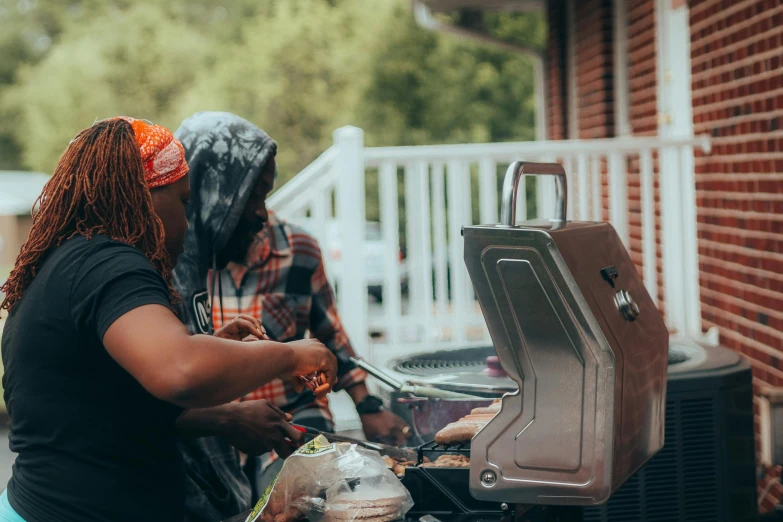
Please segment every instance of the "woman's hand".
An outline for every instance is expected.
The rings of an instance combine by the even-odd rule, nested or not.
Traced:
[[[243,341],[264,340],[268,339],[265,329],[259,320],[252,316],[245,314],[240,314],[227,324],[214,332],[214,337],[232,340]]]
[[[285,379],[292,383],[297,391],[301,391],[305,383],[300,377],[309,376],[318,372],[317,385],[313,391],[317,398],[325,396],[337,382],[337,360],[334,354],[319,341],[313,338],[285,343],[292,349],[295,359],[294,371]]]

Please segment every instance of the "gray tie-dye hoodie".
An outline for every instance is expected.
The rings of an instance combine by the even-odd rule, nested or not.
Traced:
[[[217,254],[223,250],[237,225],[252,190],[264,166],[276,153],[277,145],[266,133],[251,123],[233,114],[221,112],[200,112],[185,120],[174,134],[183,144],[190,171],[191,198],[187,214],[189,225],[185,241],[185,251],[180,257],[174,272],[174,285],[183,301],[178,310],[180,318],[193,333],[213,333],[207,278],[210,268],[224,269],[216,264]],[[252,500],[249,482],[240,468],[236,451],[224,440],[213,436],[179,441],[186,472],[186,522],[216,522],[250,509]]]

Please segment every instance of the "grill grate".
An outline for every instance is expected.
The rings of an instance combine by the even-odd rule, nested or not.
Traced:
[[[481,347],[422,354],[397,361],[393,369],[402,374],[420,377],[428,377],[446,374],[460,374],[464,373],[473,374],[482,372],[486,367],[486,357],[497,355],[492,347]],[[669,347],[668,364],[673,365],[687,361],[691,358],[687,353],[674,347]]]
[[[441,375],[445,373],[478,373],[485,369],[487,357],[496,355],[493,347],[487,347],[471,348],[422,354],[399,360],[393,368],[400,373],[422,377]]]
[[[396,366],[395,370],[405,374],[420,376],[429,376],[438,375],[445,372],[450,373],[471,373],[478,372],[484,369],[485,365],[485,361],[458,361],[438,359],[424,359],[413,361],[403,361]]]

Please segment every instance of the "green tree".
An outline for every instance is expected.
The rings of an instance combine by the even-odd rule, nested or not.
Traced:
[[[283,182],[307,165],[331,144],[333,129],[353,122],[354,107],[362,103],[361,96],[368,83],[369,60],[386,17],[389,2],[368,2],[364,0],[343,0],[329,3],[323,0],[300,0],[296,2],[273,2],[262,12],[258,13],[244,24],[239,42],[216,62],[214,69],[203,71],[193,89],[179,103],[179,113],[183,116],[197,108],[235,112],[258,124],[280,143],[278,160]]]
[[[14,109],[20,117],[16,125],[17,136],[25,137],[22,161],[30,168],[47,172],[51,170],[70,139],[80,130],[97,119],[124,114],[149,119],[167,125],[175,125],[179,122],[170,116],[169,108],[193,82],[196,71],[203,67],[206,43],[185,25],[170,18],[162,8],[149,5],[136,5],[125,10],[111,9],[87,24],[68,26],[60,42],[38,64],[20,67],[17,83],[4,94],[3,105]]]
[[[416,26],[408,8],[398,6],[393,12],[381,37],[378,51],[372,61],[371,79],[358,112],[360,124],[364,127],[372,144],[389,145],[501,141],[533,139],[535,106],[533,97],[532,66],[528,58],[461,39],[455,36],[436,34]]]
[[[40,6],[30,1],[20,1],[0,0],[0,66],[0,96],[17,81],[17,72],[21,65],[37,63],[51,47],[52,43],[56,40],[69,13],[68,4],[64,2],[47,4]],[[0,169],[16,169],[22,167],[21,154],[21,144],[17,139],[15,124],[18,120],[18,112],[12,107],[1,107],[0,112]]]
[[[237,113],[260,125],[280,142],[280,165],[282,182],[300,170],[331,144],[333,129],[349,123],[365,128],[369,145],[389,145],[520,140],[533,138],[533,107],[530,65],[525,58],[418,28],[405,0],[264,0],[189,0],[105,0],[23,0],[32,6],[25,14],[0,15],[0,49],[16,49],[0,70],[0,107],[5,127],[0,127],[0,148],[4,133],[19,149],[12,164],[49,172],[71,137],[97,118],[125,114],[149,119],[175,129],[181,120],[198,110],[225,110]],[[34,53],[20,44],[26,34],[45,34],[49,46]],[[501,18],[486,23],[510,34],[508,26],[530,21]]]

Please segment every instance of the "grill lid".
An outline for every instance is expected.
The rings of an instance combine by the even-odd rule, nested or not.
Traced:
[[[566,222],[566,177],[561,165],[516,162],[508,170],[504,185],[501,225],[464,227],[465,262],[502,367],[520,390],[504,397],[502,411],[471,440],[471,493],[478,499],[520,503],[590,505],[601,503],[662,446],[667,362],[668,332],[635,267],[613,228],[607,223]],[[530,173],[556,175],[559,197],[556,220],[514,226],[515,194],[521,175]]]

